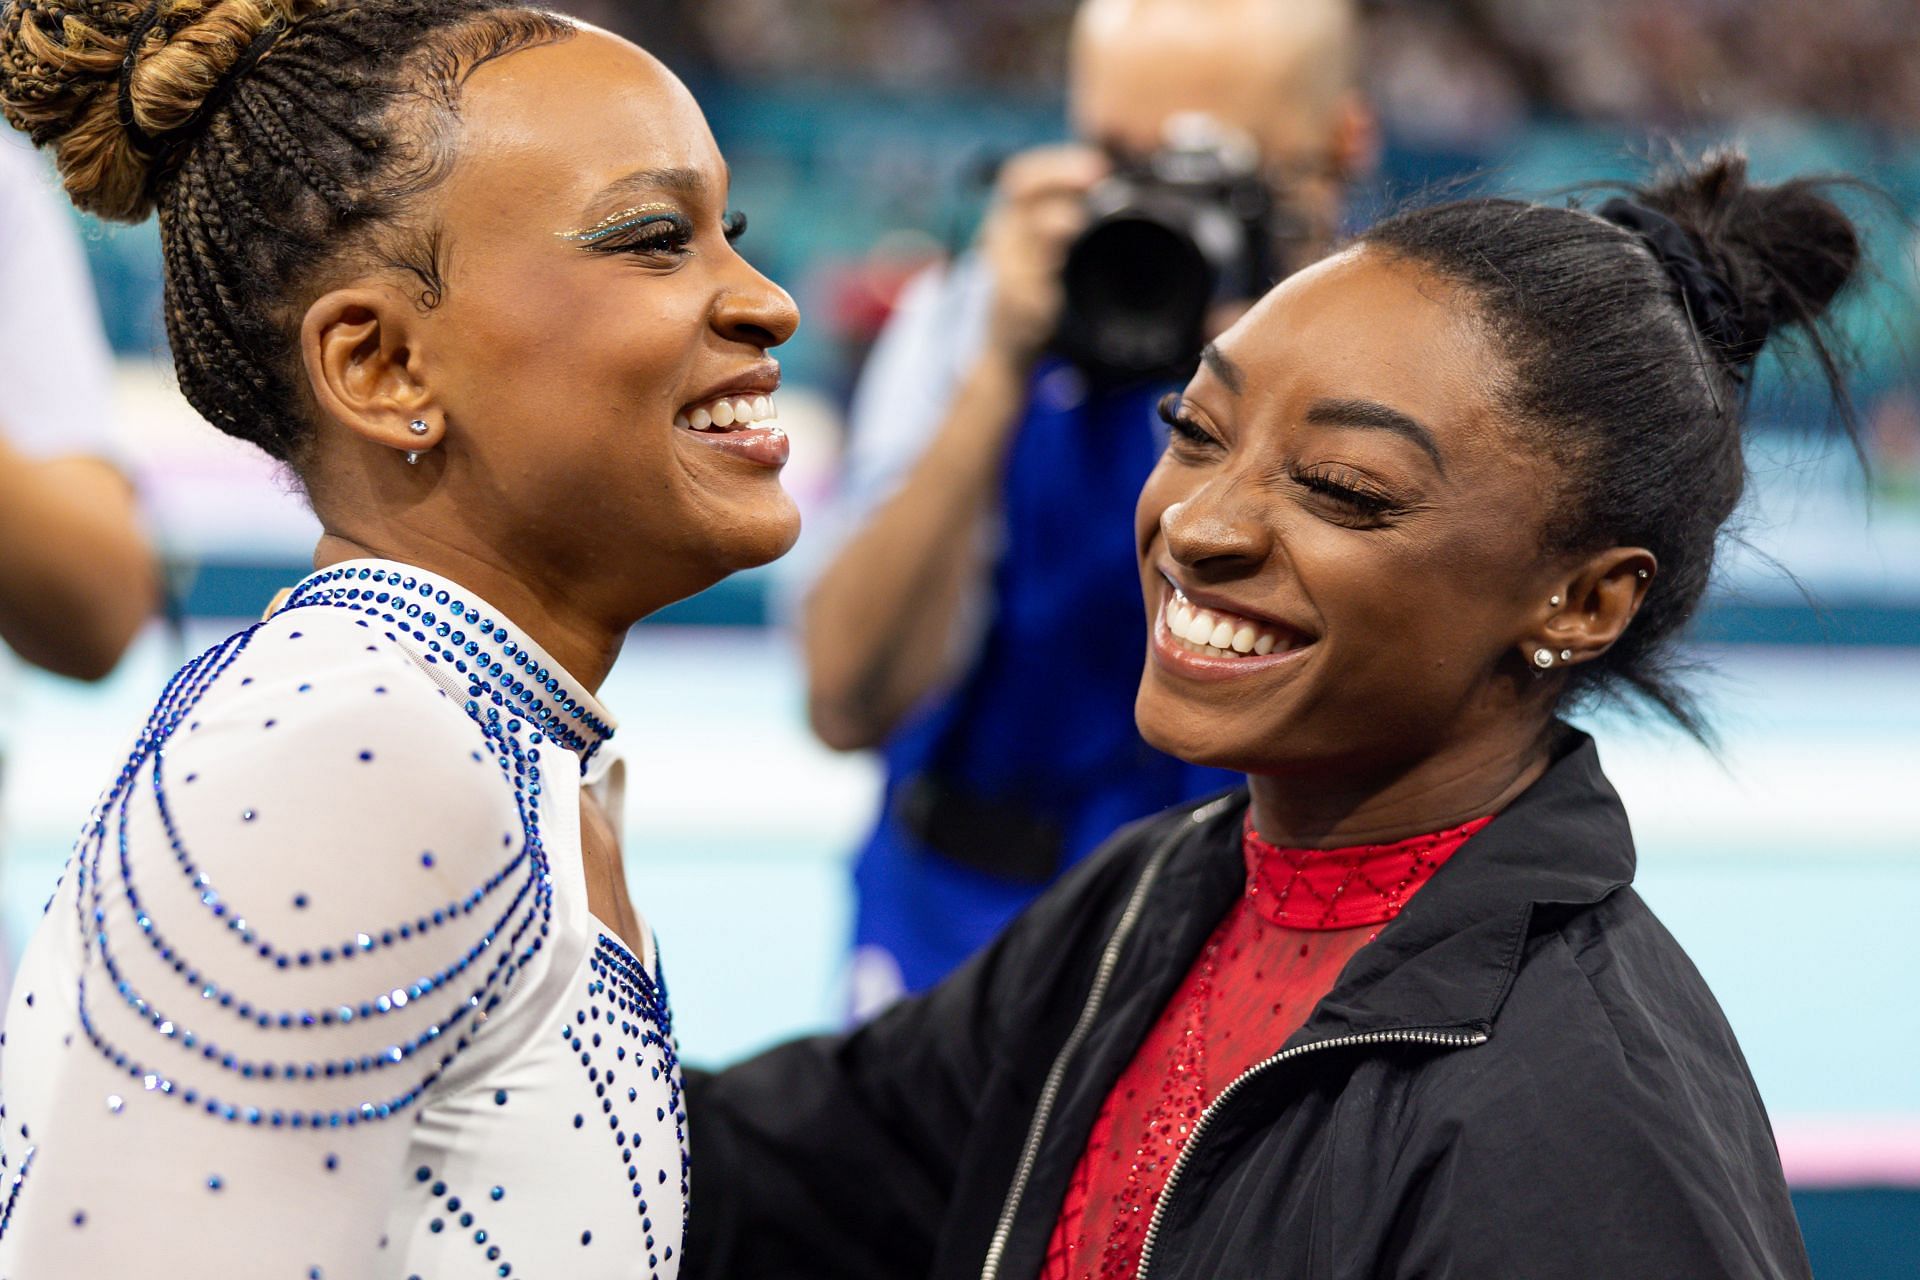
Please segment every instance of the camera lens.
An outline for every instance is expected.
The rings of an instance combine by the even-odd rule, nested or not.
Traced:
[[[1123,211],[1094,224],[1071,248],[1062,276],[1069,309],[1062,323],[1061,345],[1094,371],[1140,377],[1180,373],[1199,348],[1206,312],[1217,283],[1217,270],[1192,237],[1168,221]]]

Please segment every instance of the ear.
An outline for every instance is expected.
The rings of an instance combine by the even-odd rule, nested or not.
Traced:
[[[1350,184],[1372,175],[1378,165],[1382,145],[1377,116],[1364,96],[1356,90],[1343,95],[1334,108],[1330,158],[1336,177]]]
[[[405,453],[431,450],[444,439],[446,424],[427,379],[419,339],[420,316],[397,292],[378,287],[358,286],[331,291],[309,306],[301,326],[301,349],[310,387],[323,414],[365,441]],[[424,422],[428,429],[421,433],[410,424]]]
[[[1541,621],[1523,641],[1523,658],[1536,670],[1557,669],[1593,660],[1605,654],[1625,631],[1637,613],[1657,572],[1657,559],[1645,548],[1615,547],[1593,555],[1560,580],[1564,584],[1541,602]],[[1544,650],[1552,661],[1543,664],[1535,659]]]

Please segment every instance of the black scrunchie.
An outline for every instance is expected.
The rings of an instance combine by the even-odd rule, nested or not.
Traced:
[[[1771,328],[1771,318],[1765,314],[1749,315],[1724,275],[1705,264],[1697,239],[1665,214],[1618,196],[1601,205],[1596,215],[1639,235],[1674,282],[1698,333],[1716,343],[1736,370],[1753,360]]]
[[[196,110],[182,123],[157,135],[148,135],[135,121],[131,89],[131,79],[140,47],[159,20],[163,0],[153,0],[147,11],[129,34],[118,83],[118,121],[138,147],[150,153],[161,147],[174,151],[182,149],[192,141],[210,118],[226,101],[240,81],[288,28],[276,19],[258,34],[216,83]]]

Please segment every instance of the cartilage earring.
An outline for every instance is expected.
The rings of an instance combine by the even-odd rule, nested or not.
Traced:
[[[1550,668],[1554,663],[1554,654],[1546,648],[1538,648],[1533,655],[1533,661],[1535,666],[1543,670]]]
[[[1640,569],[1636,571],[1638,579],[1644,581],[1648,579],[1650,575],[1648,571],[1644,569]]]

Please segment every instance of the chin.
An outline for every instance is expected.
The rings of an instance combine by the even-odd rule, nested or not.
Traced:
[[[1150,671],[1143,680],[1136,699],[1136,726],[1143,739],[1153,748],[1190,764],[1234,770],[1241,769],[1242,753],[1222,739],[1214,714],[1157,686],[1153,675]]]
[[[716,531],[708,545],[715,550],[720,576],[765,565],[782,557],[796,545],[801,529],[801,517],[791,498],[783,489],[778,489],[777,498],[758,503],[739,519]]]

